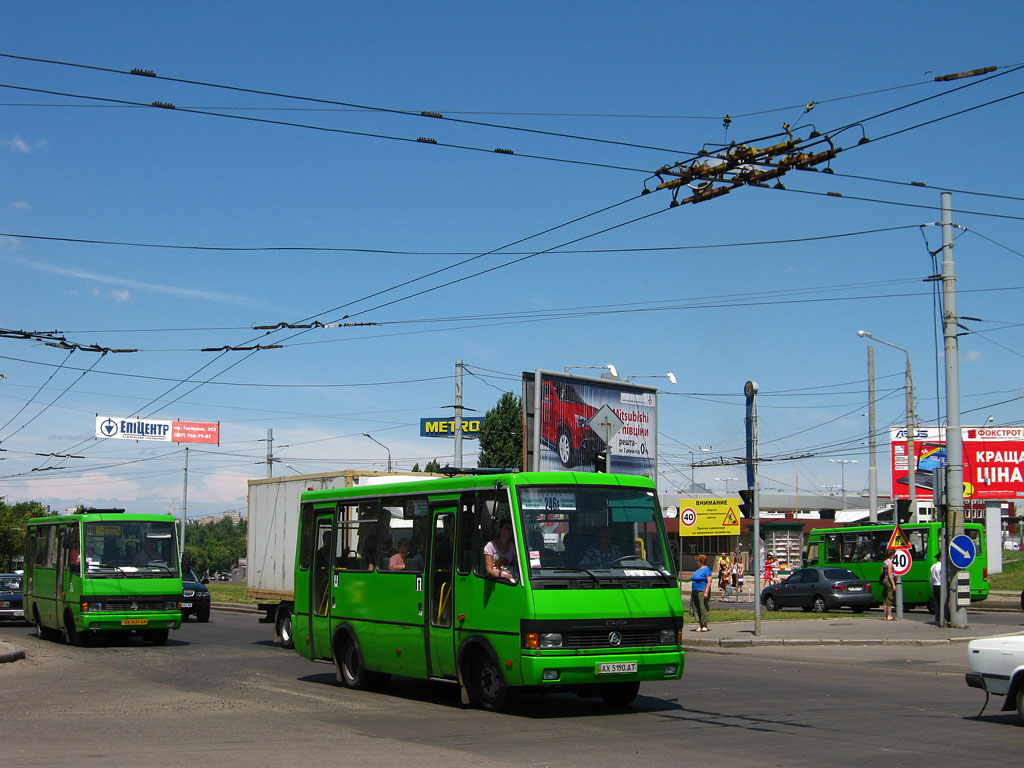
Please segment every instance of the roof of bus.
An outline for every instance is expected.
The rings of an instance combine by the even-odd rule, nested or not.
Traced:
[[[366,496],[434,492],[459,492],[464,490],[493,488],[497,483],[507,486],[530,485],[583,485],[637,487],[654,491],[655,487],[651,479],[645,476],[598,473],[557,472],[527,472],[473,475],[464,475],[447,478],[432,477],[419,480],[307,491],[302,493],[302,500],[307,501]]]
[[[840,532],[865,532],[879,530],[892,530],[894,526],[892,522],[838,526],[831,528],[816,528],[809,532],[808,537],[830,534]],[[939,528],[943,524],[938,522],[923,522],[919,523],[899,523],[901,529],[914,530],[924,528]],[[983,524],[977,523],[965,523],[965,529],[984,529]]]
[[[48,523],[76,521],[85,522],[175,522],[176,518],[170,514],[162,513],[97,512],[79,513],[30,518],[27,525],[35,525]]]

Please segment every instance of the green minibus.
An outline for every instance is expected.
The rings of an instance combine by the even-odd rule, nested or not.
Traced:
[[[63,631],[71,644],[81,645],[100,632],[133,632],[158,645],[166,644],[170,629],[180,628],[182,583],[173,516],[165,514],[136,514],[117,509],[88,509],[76,514],[35,518],[28,522],[25,555],[24,592],[25,619],[34,623],[41,639],[59,640]]]
[[[815,529],[809,534],[805,557],[805,566],[836,566],[846,568],[873,585],[872,589],[877,599],[881,599],[880,570],[895,527],[890,523]],[[914,524],[900,524],[901,529],[909,541],[912,564],[909,572],[902,576],[904,607],[928,606],[928,610],[934,612],[933,595],[930,579],[930,571],[942,546],[942,524],[937,522]],[[976,558],[969,568],[972,603],[985,600],[990,592],[986,562],[984,529],[981,524],[967,523],[964,531],[976,545]]]
[[[295,567],[293,633],[295,650],[308,659],[334,661],[338,681],[353,689],[379,687],[393,674],[460,684],[464,701],[493,711],[503,710],[517,691],[576,691],[624,707],[636,697],[641,681],[679,679],[684,668],[682,603],[654,485],[647,477],[569,472],[483,474],[303,492]]]

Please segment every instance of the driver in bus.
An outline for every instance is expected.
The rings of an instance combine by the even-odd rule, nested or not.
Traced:
[[[596,568],[600,569],[607,568],[615,561],[622,558],[623,554],[619,546],[612,541],[612,532],[609,526],[604,526],[599,529],[596,542],[588,546],[584,551],[580,563],[581,568]]]
[[[154,562],[164,563],[163,557],[154,541],[147,538],[144,542],[142,549],[137,552],[133,562],[133,566],[138,566],[147,565]]]

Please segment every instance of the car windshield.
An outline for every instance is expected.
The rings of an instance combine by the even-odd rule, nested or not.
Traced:
[[[192,568],[188,568],[183,571],[182,577],[183,581],[194,582],[199,583],[201,580],[197,573]]]
[[[22,577],[18,576],[4,576],[0,578],[0,591],[7,592],[22,592]]]
[[[828,568],[823,571],[825,579],[830,580],[861,580],[858,576],[850,570],[841,568]]]
[[[178,575],[177,550],[173,524],[169,522],[137,521],[87,522],[84,527],[84,556],[85,572],[87,577],[149,577]]]
[[[517,489],[531,582],[537,585],[545,581],[582,581],[609,587],[627,581],[635,581],[639,586],[662,587],[669,580],[674,578],[671,560],[666,554],[660,511],[653,491],[641,488],[586,486],[531,486]]]

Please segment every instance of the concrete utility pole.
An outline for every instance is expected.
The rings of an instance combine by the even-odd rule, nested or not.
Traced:
[[[761,617],[760,604],[762,564],[760,558],[761,545],[759,519],[759,498],[757,472],[758,454],[758,440],[756,398],[758,388],[756,382],[748,381],[744,389],[746,401],[746,464],[748,489],[750,493],[753,521],[753,535],[751,551],[754,581],[754,635],[759,637],[761,633]]]
[[[267,440],[266,477],[268,478],[272,478],[273,452],[273,437],[272,428],[268,428],[266,442]]]
[[[877,524],[878,495],[877,472],[877,440],[876,435],[875,384],[874,346],[868,345],[868,388],[869,410],[869,521]]]
[[[463,462],[462,405],[463,361],[459,358],[456,362],[455,393],[455,421],[454,425],[455,431],[454,440],[455,444],[454,453],[454,466],[461,469]]]
[[[942,267],[944,310],[943,325],[945,358],[946,408],[946,447],[947,457],[946,484],[947,510],[945,528],[949,538],[964,533],[963,460],[962,434],[960,420],[959,368],[958,349],[958,320],[956,290],[956,276],[953,252],[952,194],[944,191],[941,195],[941,210],[943,253]],[[956,627],[968,627],[966,606],[960,606],[960,601],[954,597],[950,600],[949,613],[949,625]],[[942,543],[945,556],[942,561],[946,572],[950,570],[947,541]],[[953,569],[954,577],[945,582],[950,585],[967,573]],[[956,595],[959,590],[951,589],[951,594]]]
[[[188,467],[189,449],[186,445],[185,450],[184,475],[183,484],[183,500],[181,522],[179,559],[184,552],[185,542],[185,529],[187,521],[187,499],[188,477]]]

